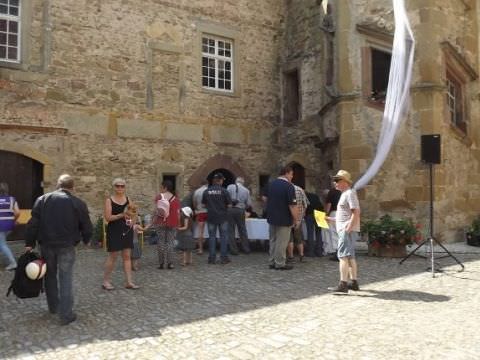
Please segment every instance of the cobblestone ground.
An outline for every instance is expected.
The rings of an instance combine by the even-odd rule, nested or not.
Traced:
[[[206,265],[206,256],[195,256],[195,265],[187,268],[177,267],[173,270],[157,270],[154,247],[146,246],[141,271],[135,272],[135,281],[143,287],[137,291],[124,289],[119,265],[114,278],[115,290],[108,293],[100,288],[105,253],[98,249],[79,249],[76,263],[75,290],[77,321],[67,326],[60,327],[57,319],[48,313],[44,296],[36,299],[21,300],[4,296],[13,274],[0,270],[0,358],[61,359],[352,359],[478,359],[480,355],[480,334],[478,327],[480,304],[480,254],[461,254],[457,256],[466,264],[465,272],[457,273],[458,266],[448,266],[433,279],[426,269],[427,261],[414,257],[399,267],[398,260],[359,256],[362,291],[341,295],[330,295],[325,288],[338,282],[337,264],[325,258],[308,259],[307,263],[296,264],[294,271],[278,271],[266,269],[266,254],[261,252],[235,257],[230,265]],[[454,264],[450,259],[442,259],[442,264]]]

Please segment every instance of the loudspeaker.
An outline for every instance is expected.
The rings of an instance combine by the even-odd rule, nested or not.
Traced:
[[[437,164],[441,164],[441,138],[439,134],[434,134],[430,135],[421,135],[421,160],[427,163]]]

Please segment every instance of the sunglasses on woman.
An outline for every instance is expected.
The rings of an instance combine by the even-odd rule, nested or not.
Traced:
[[[125,188],[125,185],[121,184],[115,184],[114,187],[119,188]]]

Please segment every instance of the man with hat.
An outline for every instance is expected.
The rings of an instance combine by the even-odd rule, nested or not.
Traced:
[[[228,214],[227,210],[231,205],[231,198],[228,192],[222,185],[225,178],[222,173],[218,172],[213,175],[212,180],[212,184],[203,192],[202,202],[206,207],[208,215],[207,222],[209,237],[209,251],[208,264],[216,264],[216,239],[217,229],[218,229],[220,237],[221,264],[227,264],[231,261],[228,256]]]
[[[336,189],[342,192],[337,208],[336,218],[327,218],[336,222],[336,227],[338,234],[338,247],[337,254],[339,259],[340,281],[336,287],[329,287],[328,290],[336,292],[348,293],[348,289],[355,290],[359,290],[357,279],[357,264],[355,258],[355,246],[356,242],[359,237],[360,227],[360,209],[359,202],[356,191],[352,187],[352,182],[350,173],[344,170],[339,170],[337,174],[333,177]],[[347,283],[350,277],[351,283]]]

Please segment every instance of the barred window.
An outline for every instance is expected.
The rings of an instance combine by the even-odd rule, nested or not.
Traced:
[[[20,62],[20,0],[0,0],[0,61],[15,62]]]
[[[202,86],[205,88],[219,90],[227,92],[233,92],[233,42],[229,40],[211,37],[212,36],[202,36]]]

